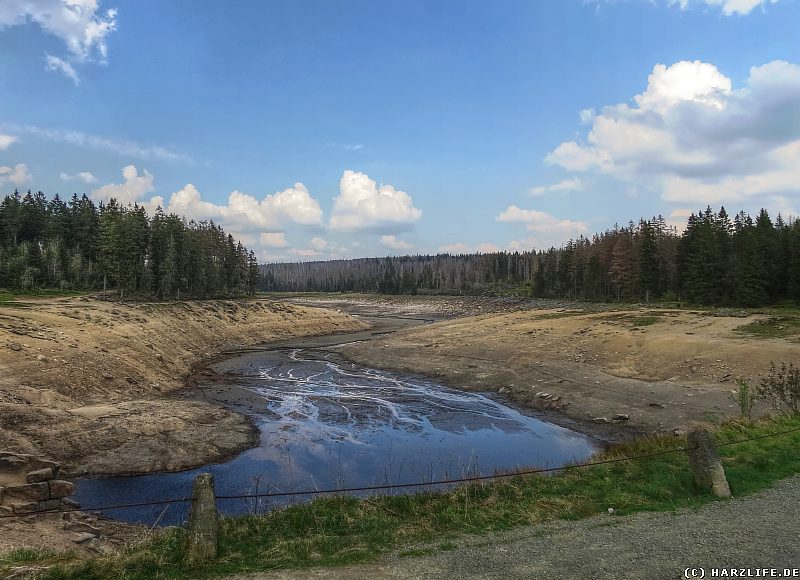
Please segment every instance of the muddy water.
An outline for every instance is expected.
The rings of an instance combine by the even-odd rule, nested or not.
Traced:
[[[334,489],[387,484],[424,482],[533,467],[556,467],[586,459],[596,450],[589,437],[531,417],[486,396],[451,389],[424,378],[400,375],[338,361],[331,355],[300,348],[241,354],[222,363],[226,384],[214,386],[220,392],[240,394],[221,401],[251,415],[261,431],[260,445],[225,463],[186,472],[80,480],[74,498],[86,507],[188,496],[194,476],[206,471],[214,474],[218,495]],[[186,517],[186,504],[107,511],[106,515],[129,521],[165,524],[181,523]],[[253,500],[220,500],[220,511],[229,514],[251,513],[312,498],[309,494],[294,497]],[[391,492],[414,493],[431,487],[414,487]]]

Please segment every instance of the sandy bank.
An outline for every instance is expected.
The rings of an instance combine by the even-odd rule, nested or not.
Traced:
[[[215,405],[191,399],[181,392],[191,367],[226,349],[288,338],[363,329],[364,324],[339,312],[265,301],[204,301],[181,303],[120,304],[83,298],[27,302],[25,306],[0,306],[0,448],[48,456],[64,464],[70,474],[120,474],[185,469],[221,459],[249,446],[257,435],[245,417]]]
[[[766,316],[716,316],[711,313],[656,309],[612,310],[597,312],[583,312],[561,309],[528,310],[454,318],[337,349],[348,359],[369,366],[427,375],[450,385],[468,390],[496,392],[516,403],[544,414],[547,419],[589,432],[611,441],[652,433],[681,433],[689,423],[697,421],[720,421],[740,412],[730,397],[737,377],[754,382],[769,369],[770,362],[797,361],[800,349],[796,338],[764,339],[746,335],[736,329]]]

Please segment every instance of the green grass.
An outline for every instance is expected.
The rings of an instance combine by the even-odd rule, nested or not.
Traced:
[[[456,548],[453,540],[465,534],[479,534],[557,519],[578,519],[606,512],[611,506],[619,516],[641,511],[668,511],[715,501],[711,496],[696,492],[684,451],[661,456],[564,471],[555,475],[515,477],[488,483],[463,486],[451,492],[373,498],[366,500],[344,497],[330,498],[275,511],[267,515],[222,519],[220,533],[220,555],[217,561],[203,568],[187,569],[182,562],[185,531],[172,527],[118,555],[100,556],[89,560],[56,564],[42,578],[204,578],[275,569],[341,565],[369,561],[391,552],[412,556]],[[800,471],[800,431],[789,435],[719,447],[733,495],[743,496],[765,488],[779,480]],[[783,417],[759,423],[728,422],[716,432],[720,444],[800,427],[800,417]],[[602,455],[606,460],[675,449],[685,445],[684,438],[666,437],[644,439],[616,447]]]
[[[692,481],[685,452],[565,471],[551,476],[520,476],[488,483],[463,486],[450,492],[373,498],[366,500],[344,497],[322,499],[263,515],[222,519],[218,560],[202,568],[188,569],[182,562],[185,531],[170,527],[145,542],[129,547],[124,553],[53,566],[43,577],[52,579],[124,577],[128,579],[217,577],[237,573],[326,565],[331,566],[369,561],[389,552],[412,555],[455,548],[454,540],[465,534],[480,534],[556,519],[578,519],[605,512],[611,506],[619,516],[640,511],[668,511],[715,501],[710,495],[698,493]],[[766,488],[780,479],[800,471],[800,432],[720,448],[733,495],[742,496]],[[800,427],[800,417],[783,417],[760,423],[729,423],[717,429],[718,442],[724,443]],[[611,459],[670,450],[686,445],[684,438],[646,438],[605,452],[602,458]]]
[[[763,338],[796,338],[800,337],[800,317],[794,316],[772,316],[768,318],[759,320],[737,327],[736,331],[758,337]]]

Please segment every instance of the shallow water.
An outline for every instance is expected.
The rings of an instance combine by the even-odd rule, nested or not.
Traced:
[[[297,349],[256,358],[249,354],[249,372],[235,377],[236,384],[258,394],[264,405],[251,411],[261,431],[261,444],[227,462],[185,472],[78,480],[74,499],[87,507],[190,496],[193,478],[202,471],[214,474],[217,495],[298,491],[423,482],[534,467],[557,467],[586,459],[596,450],[588,436],[533,418],[486,396],[447,388],[426,379],[312,358],[307,352]],[[187,504],[106,510],[105,515],[128,521],[164,525],[185,521]],[[292,497],[218,501],[221,512],[228,514],[250,513],[309,499],[309,494]],[[410,487],[390,493],[408,493],[431,488]]]

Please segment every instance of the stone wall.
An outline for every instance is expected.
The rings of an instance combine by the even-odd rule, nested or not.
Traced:
[[[26,454],[4,451],[0,451],[0,515],[30,515],[45,511],[78,507],[75,503],[66,498],[74,492],[74,486],[71,482],[59,479],[60,465],[56,462]]]

